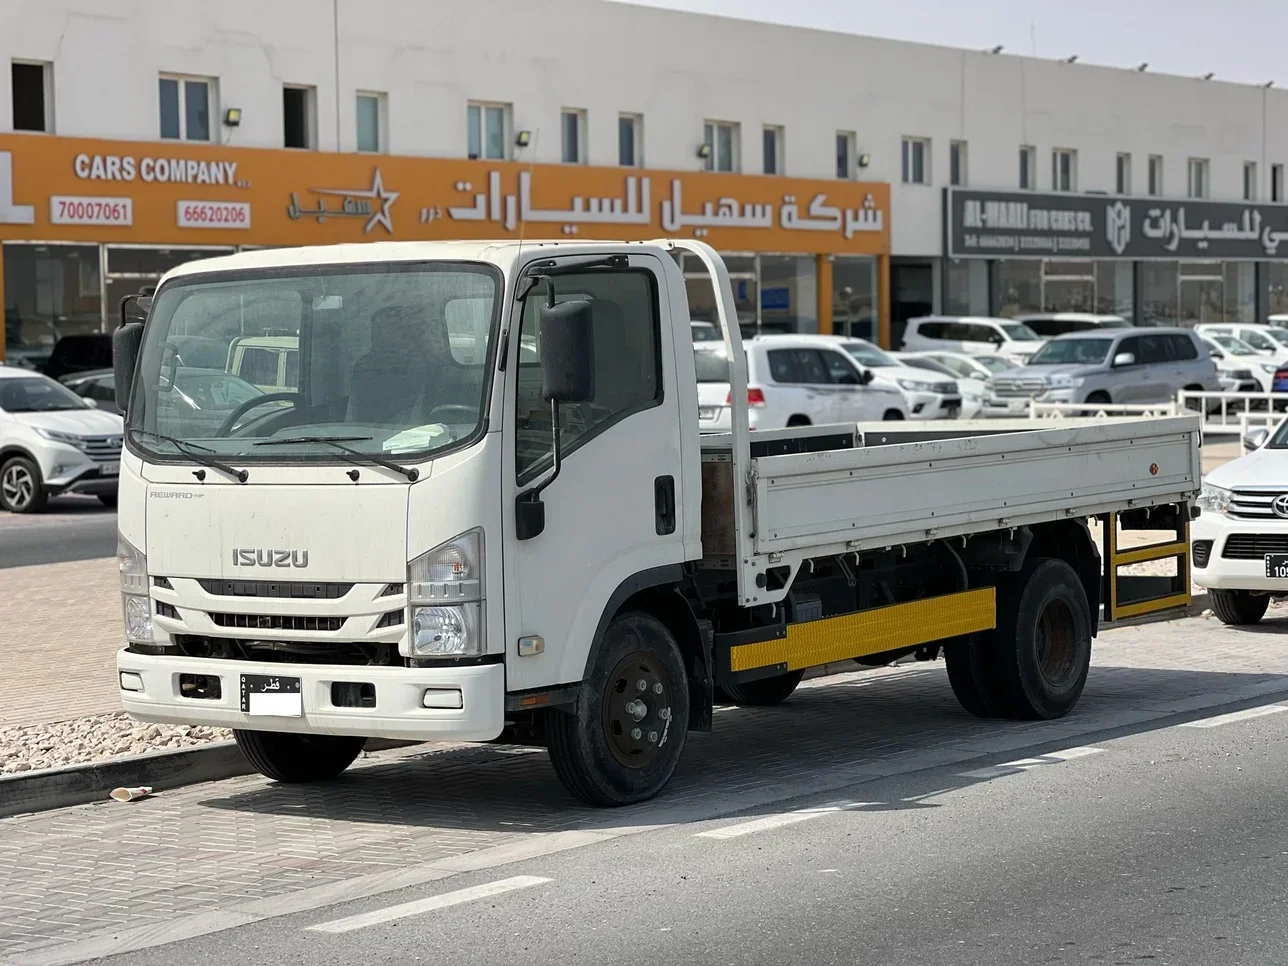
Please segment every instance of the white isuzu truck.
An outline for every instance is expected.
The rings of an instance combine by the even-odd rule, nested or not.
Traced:
[[[945,659],[952,688],[968,711],[990,717],[1053,718],[1071,711],[1084,687],[1106,579],[1088,518],[1148,514],[1184,532],[1201,476],[1196,418],[892,426],[888,423],[748,432],[744,357],[728,276],[718,254],[700,242],[648,243],[389,243],[248,252],[176,268],[115,332],[116,387],[127,423],[119,495],[119,559],[126,643],[117,660],[123,707],[138,720],[227,726],[258,770],[280,782],[328,780],[351,764],[368,738],[541,742],[565,786],[584,802],[613,806],[654,796],[672,776],[689,731],[711,729],[713,700],[761,706],[786,700],[809,667],[845,660],[882,665],[905,655]],[[689,311],[675,250],[694,253],[711,271],[731,374],[731,433],[701,436]],[[246,378],[257,359],[219,368],[225,348],[271,339],[297,361],[268,382]]]

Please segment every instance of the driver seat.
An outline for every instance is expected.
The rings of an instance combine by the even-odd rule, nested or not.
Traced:
[[[429,380],[435,378],[433,371],[438,353],[431,348],[435,325],[443,329],[443,323],[426,318],[409,306],[387,306],[372,313],[370,330],[370,351],[355,363],[348,406],[348,422],[387,424],[409,419],[419,408]],[[445,348],[447,342],[445,330],[440,337]]]

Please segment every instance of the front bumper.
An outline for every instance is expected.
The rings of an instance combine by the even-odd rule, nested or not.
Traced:
[[[118,672],[130,672],[142,678],[143,691],[120,690],[124,710],[135,719],[149,722],[199,725],[248,730],[377,737],[400,740],[492,741],[504,727],[505,675],[503,664],[424,668],[289,664],[146,655],[120,650],[117,657]],[[243,673],[301,679],[303,713],[301,717],[253,716],[240,711],[240,677]],[[375,707],[336,707],[332,702],[332,686],[336,681],[374,684]],[[220,679],[219,698],[187,698],[180,691],[180,675],[201,675]],[[461,691],[461,708],[424,708],[425,691]]]
[[[1224,556],[1227,540],[1233,535],[1255,535],[1263,537],[1279,537],[1288,545],[1288,520],[1241,519],[1204,510],[1200,517],[1191,524],[1191,545],[1198,548],[1198,553],[1192,553],[1192,579],[1195,584],[1209,589],[1263,591],[1288,595],[1288,579],[1270,578],[1266,576],[1264,555],[1249,559],[1229,559]],[[1198,560],[1201,556],[1206,548],[1206,566],[1197,566]],[[1201,546],[1210,542],[1209,549]]]
[[[945,395],[939,393],[905,390],[901,389],[907,401],[910,419],[943,419],[956,418],[962,413],[962,397]]]

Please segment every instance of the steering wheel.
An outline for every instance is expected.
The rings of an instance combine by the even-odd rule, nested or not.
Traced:
[[[225,437],[230,435],[239,418],[247,412],[261,405],[271,402],[284,400],[289,401],[295,406],[299,406],[300,394],[295,392],[278,392],[258,396],[248,400],[237,406],[226,418],[216,432],[216,437]]]
[[[476,407],[462,404],[441,404],[432,408],[428,417],[428,422],[441,422],[445,421],[437,414],[444,413],[454,413],[464,415],[463,422],[472,422],[477,420],[478,412]]]

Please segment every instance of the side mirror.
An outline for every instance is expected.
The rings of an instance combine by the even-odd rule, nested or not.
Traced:
[[[144,329],[143,323],[130,323],[118,328],[112,335],[114,381],[117,406],[123,414],[126,412],[135,372]]]
[[[871,383],[875,379],[875,374],[870,370],[864,369],[860,371],[859,384],[865,386]]]
[[[1133,353],[1127,352],[1122,352],[1115,355],[1112,364],[1113,368],[1123,367],[1127,367],[1135,365],[1136,359]]]
[[[153,298],[151,294],[138,293],[126,296],[120,302],[120,327],[124,327],[130,324],[145,322],[153,302]]]
[[[1260,428],[1249,431],[1242,439],[1242,445],[1245,452],[1252,452],[1261,448],[1266,441],[1269,435],[1269,430],[1264,428]]]
[[[1004,344],[1005,340],[1000,334],[994,334],[989,337],[988,341],[995,346],[1001,347]]]
[[[542,306],[540,314],[541,358],[543,398],[553,403],[590,402],[595,393],[592,305],[583,299],[558,304]]]

